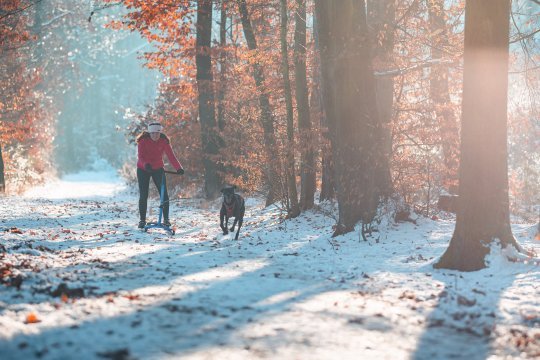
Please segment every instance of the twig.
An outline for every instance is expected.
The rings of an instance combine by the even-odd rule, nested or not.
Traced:
[[[92,18],[92,17],[96,12],[109,8],[119,5],[123,4],[123,1],[119,1],[115,3],[106,4],[100,7],[94,8],[94,10],[92,10],[88,18],[88,22],[91,22]]]

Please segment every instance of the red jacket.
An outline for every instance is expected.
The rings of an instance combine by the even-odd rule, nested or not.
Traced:
[[[166,154],[169,161],[176,170],[182,168],[182,166],[175,156],[168,140],[161,136],[157,141],[153,141],[149,136],[142,136],[138,142],[138,156],[137,167],[144,170],[146,164],[150,164],[153,170],[164,168],[163,155]]]

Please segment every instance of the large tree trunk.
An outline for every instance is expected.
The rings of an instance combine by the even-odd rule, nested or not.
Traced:
[[[334,236],[352,231],[356,222],[361,221],[365,224],[373,220],[379,203],[380,191],[377,181],[381,155],[380,151],[381,131],[377,113],[375,91],[368,37],[365,1],[347,0],[320,0],[316,1],[321,49],[321,63],[323,74],[325,104],[330,123],[339,209],[339,219]]]
[[[287,153],[287,161],[286,170],[288,201],[287,207],[288,217],[293,218],[298,216],[300,212],[296,184],[294,148],[294,120],[292,96],[291,86],[289,74],[288,49],[287,42],[287,33],[288,13],[287,0],[281,0],[280,5],[281,18],[280,35],[282,68],[282,72],[284,80],[284,88],[286,104],[287,122],[287,136],[288,140]]]
[[[324,84],[321,63],[321,48],[319,44],[319,34],[317,22],[317,12],[313,20],[313,27],[315,50],[320,56],[315,56],[313,63],[313,90],[311,98],[311,105],[315,114],[319,117],[319,125],[322,130],[322,136],[325,141],[321,149],[321,188],[319,201],[330,200],[335,199],[335,190],[334,171],[332,157],[332,151],[329,133],[329,125],[323,102],[323,98]]]
[[[395,0],[367,0],[368,23],[370,30],[373,34],[374,45],[373,48],[373,58],[378,67],[384,70],[388,70],[394,66],[394,62],[393,53],[394,49],[395,15]],[[394,76],[378,76],[375,81],[378,113],[381,124],[381,134],[382,138],[381,147],[382,154],[379,171],[379,181],[382,193],[386,196],[391,196],[393,189],[390,168],[390,159],[392,151],[392,144],[391,125],[393,113],[394,85]]]
[[[448,248],[435,267],[469,271],[473,271],[485,267],[485,256],[489,251],[489,245],[498,238],[503,247],[510,245],[517,246],[510,227],[507,164],[507,103],[509,40],[509,22],[510,0],[468,0],[465,9],[465,31],[464,74],[459,181],[459,194],[456,227]]]
[[[269,190],[266,201],[267,206],[276,201],[278,195],[279,183],[274,157],[276,148],[276,141],[274,129],[274,119],[270,104],[268,90],[264,85],[265,79],[262,66],[256,59],[253,63],[253,75],[259,95],[259,103],[261,111],[261,120],[264,136],[264,145],[268,161],[266,171]],[[244,34],[249,50],[253,51],[257,50],[257,45],[247,7],[245,0],[238,0],[238,5]]]
[[[296,0],[297,7],[295,17],[295,42],[294,51],[295,73],[296,95],[298,114],[298,125],[300,137],[301,151],[301,161],[300,166],[301,182],[300,206],[305,210],[313,207],[314,203],[314,195],[316,190],[315,151],[315,145],[312,133],[312,127],[309,109],[308,88],[307,84],[306,61],[306,0]]]
[[[4,163],[2,153],[2,149],[0,144],[0,193],[5,193],[5,176]]]
[[[218,195],[221,185],[221,181],[218,175],[217,170],[216,158],[218,154],[218,136],[216,129],[215,106],[211,57],[212,9],[212,0],[198,0],[197,14],[196,51],[197,83],[198,89],[199,115],[201,126],[201,137],[204,156],[203,160],[205,172],[205,194],[208,199],[213,199]]]
[[[436,61],[443,58],[444,50],[448,45],[447,30],[444,15],[444,0],[427,0],[431,37],[431,57],[434,62],[430,72],[430,97],[438,123],[445,165],[445,172],[443,182],[447,188],[454,188],[457,184],[458,150],[459,138],[457,121],[454,116],[451,104],[448,84],[449,70],[447,64],[437,64]]]

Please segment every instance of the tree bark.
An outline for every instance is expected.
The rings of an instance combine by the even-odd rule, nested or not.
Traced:
[[[3,157],[2,152],[2,148],[0,144],[0,193],[5,193],[5,187],[6,189],[5,182],[5,173]]]
[[[311,99],[311,105],[314,111],[319,117],[319,125],[322,130],[321,136],[326,140],[321,148],[321,188],[319,201],[330,200],[335,199],[335,190],[334,171],[332,157],[332,151],[329,130],[330,126],[323,102],[323,94],[325,87],[322,74],[321,59],[322,54],[321,47],[319,43],[318,16],[316,11],[313,21],[313,27],[315,50],[319,55],[314,57],[313,66],[313,78],[314,84]]]
[[[448,46],[447,30],[444,15],[444,0],[427,0],[430,27],[431,37],[431,58],[434,62],[430,71],[430,97],[439,128],[440,137],[442,146],[445,169],[443,183],[449,189],[457,186],[458,150],[459,138],[457,121],[454,116],[451,106],[448,81],[449,71],[447,64],[437,64],[436,61],[443,58],[444,48]]]
[[[274,117],[271,109],[268,91],[264,85],[265,79],[262,66],[256,59],[253,63],[253,75],[259,95],[259,103],[261,111],[261,121],[263,129],[264,139],[264,145],[268,161],[266,171],[269,188],[269,192],[266,199],[267,206],[275,202],[278,195],[279,181],[274,158],[277,143],[274,130]],[[257,45],[247,7],[245,0],[238,0],[238,5],[244,34],[249,50],[253,51],[257,50]]]
[[[293,218],[298,216],[300,212],[296,184],[294,146],[294,120],[292,96],[288,56],[287,35],[288,13],[287,0],[280,0],[280,9],[281,15],[280,34],[282,70],[284,81],[284,88],[286,104],[287,124],[287,137],[288,141],[287,152],[287,161],[286,170],[288,201],[287,207],[288,217]]]
[[[214,88],[211,59],[212,8],[213,0],[198,0],[197,14],[196,47],[196,61],[199,111],[199,115],[201,126],[201,137],[204,156],[203,160],[205,172],[205,192],[206,198],[211,199],[215,198],[219,193],[221,181],[217,172],[216,158],[218,154],[218,135],[216,131],[215,101],[214,96]]]
[[[374,41],[373,50],[373,59],[378,66],[385,70],[393,68],[394,35],[395,29],[394,25],[395,21],[395,0],[367,0],[368,23],[369,27],[372,32]],[[391,125],[393,113],[394,85],[394,77],[390,76],[380,76],[375,79],[377,106],[378,112],[381,124],[381,137],[382,135],[381,150],[382,154],[379,171],[379,180],[382,194],[387,197],[391,195],[393,191],[392,180],[390,168],[390,160],[392,152],[392,144]]]
[[[510,0],[467,0],[465,11],[465,29],[464,70],[459,183],[459,194],[456,225],[453,236],[447,249],[435,267],[453,269],[464,271],[474,271],[485,267],[485,256],[489,251],[489,247],[497,238],[503,247],[510,245],[519,248],[511,232],[509,214],[508,180],[507,167],[507,108]]]
[[[381,132],[376,105],[376,99],[367,26],[365,1],[345,0],[316,0],[321,48],[321,64],[323,76],[325,105],[327,115],[329,119],[336,179],[336,185],[339,208],[339,219],[334,236],[352,231],[357,222],[369,223],[373,220],[379,203],[380,191],[376,180],[379,172]]]
[[[312,208],[314,204],[314,195],[316,190],[315,145],[312,133],[312,127],[309,106],[306,65],[306,0],[296,0],[297,9],[295,15],[295,44],[294,51],[295,73],[296,98],[298,113],[298,125],[300,137],[301,151],[300,174],[301,172],[301,184],[300,205],[303,210]]]
[[[220,131],[223,131],[225,127],[225,108],[224,104],[225,92],[226,77],[227,71],[227,61],[225,52],[224,48],[227,42],[226,37],[226,28],[227,18],[226,3],[224,0],[221,5],[220,16],[220,41],[221,51],[219,60],[220,66],[220,78],[218,90],[217,95],[217,117],[218,127]]]

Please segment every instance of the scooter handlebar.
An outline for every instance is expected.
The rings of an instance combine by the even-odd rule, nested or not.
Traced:
[[[181,175],[175,171],[171,171],[165,170],[163,171],[168,174]]]

